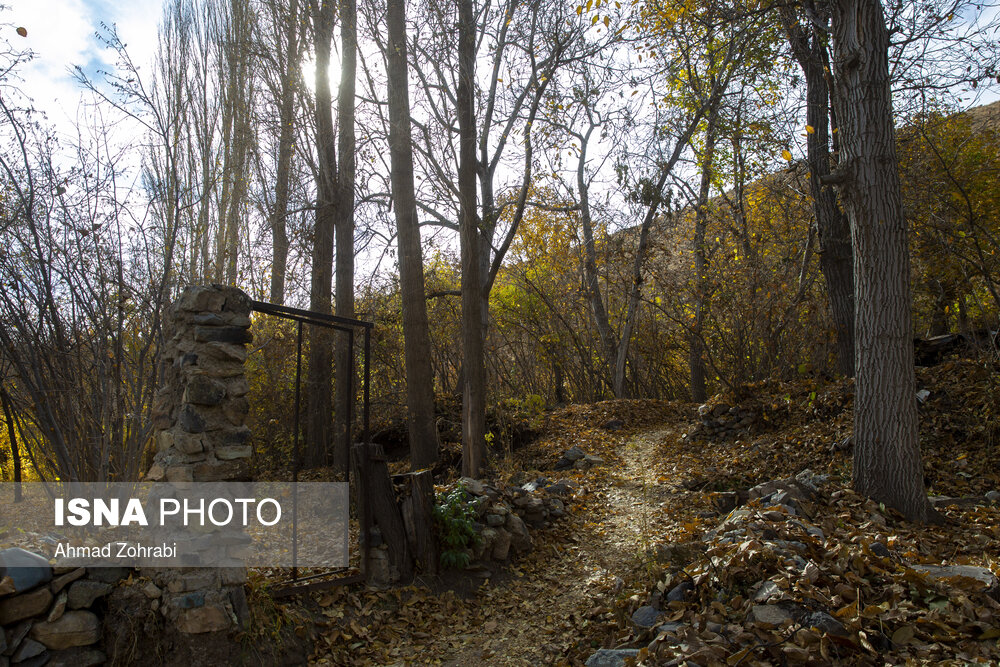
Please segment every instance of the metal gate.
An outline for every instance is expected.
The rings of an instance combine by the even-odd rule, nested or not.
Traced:
[[[251,308],[256,312],[296,322],[296,364],[294,390],[292,481],[298,482],[301,467],[300,428],[303,324],[335,330],[348,337],[348,347],[351,351],[349,370],[346,378],[337,378],[338,382],[344,380],[348,383],[347,395],[355,397],[355,356],[356,332],[361,329],[363,336],[362,369],[363,386],[361,418],[362,422],[362,450],[366,459],[370,448],[370,363],[372,322],[338,316],[257,301],[252,301]],[[368,485],[359,479],[351,480],[351,466],[347,466],[347,479],[357,487],[360,528],[360,574],[344,575],[350,568],[299,577],[297,562],[297,503],[293,500],[293,565],[290,578],[278,584],[271,592],[272,597],[284,597],[313,590],[363,581],[368,557],[370,522],[370,504],[367,497]],[[355,398],[349,404],[346,422],[350,433],[353,423]],[[360,467],[362,471],[367,470],[366,460]]]

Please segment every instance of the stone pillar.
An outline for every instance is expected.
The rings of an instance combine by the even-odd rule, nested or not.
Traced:
[[[250,389],[244,373],[247,344],[251,342],[251,299],[238,288],[213,285],[187,287],[165,313],[165,377],[154,401],[153,424],[157,452],[145,480],[173,482],[215,482],[250,480],[251,433],[245,422],[249,407],[246,395]],[[243,585],[247,579],[245,567],[226,568],[145,568],[142,573],[156,584],[147,590],[163,615],[184,633],[199,633],[226,630],[247,624],[249,617]]]
[[[164,324],[166,376],[154,402],[153,423],[157,453],[145,479],[149,481],[190,482],[244,481],[249,479],[249,460],[252,454],[251,433],[245,422],[249,407],[246,396],[249,386],[244,374],[244,363],[247,357],[246,343],[251,342],[250,298],[238,288],[214,285],[187,287],[166,312]]]

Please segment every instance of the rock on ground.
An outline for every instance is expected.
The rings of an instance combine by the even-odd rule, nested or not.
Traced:
[[[626,658],[636,658],[639,652],[638,649],[600,649],[591,655],[586,662],[586,667],[624,667]]]
[[[87,611],[69,611],[57,620],[53,622],[43,622],[35,624],[31,630],[31,637],[53,650],[58,650],[93,644],[99,641],[101,633],[100,621],[94,613]]]
[[[41,556],[19,548],[11,548],[0,551],[0,581],[9,576],[15,592],[25,592],[52,579],[52,569],[46,559]]]

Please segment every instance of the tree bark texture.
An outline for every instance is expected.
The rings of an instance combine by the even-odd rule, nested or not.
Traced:
[[[434,527],[433,509],[435,500],[433,474],[429,469],[395,476],[394,481],[402,486],[402,497],[400,508],[410,553],[413,558],[416,570],[426,574],[434,574],[438,573],[439,554]]]
[[[463,390],[462,441],[463,448],[462,474],[475,479],[481,474],[486,452],[485,437],[485,401],[486,379],[484,357],[483,298],[480,249],[480,234],[477,214],[476,189],[476,145],[474,107],[475,42],[472,0],[459,0],[459,78],[457,96],[460,143],[459,187],[460,211],[463,367],[465,372]]]
[[[275,180],[275,201],[271,216],[272,244],[272,261],[269,296],[271,303],[284,304],[285,286],[289,245],[286,220],[288,205],[290,175],[294,143],[294,114],[296,69],[299,65],[298,28],[298,0],[290,0],[287,16],[284,69],[282,73],[280,94],[278,156]]]
[[[838,0],[833,3],[834,72],[837,91],[836,101],[841,137],[840,175],[842,199],[851,221],[856,304],[855,403],[853,486],[859,493],[896,509],[910,520],[925,521],[932,516],[924,488],[918,438],[912,334],[910,276],[906,226],[902,211],[895,142],[887,52],[889,37],[881,4],[874,0]]]
[[[347,318],[354,318],[354,204],[356,161],[355,108],[355,84],[357,57],[357,31],[356,0],[340,0],[341,42],[341,80],[338,101],[339,148],[338,191],[338,207],[335,225],[336,247],[336,315]],[[353,351],[347,333],[341,332],[336,335],[335,362],[336,383],[335,387],[333,467],[346,475],[350,464],[351,430],[351,415],[355,397],[353,389],[354,385]]]
[[[411,452],[411,464],[414,470],[432,465],[438,458],[438,446],[434,413],[434,394],[428,322],[425,298],[421,240],[416,207],[407,72],[407,56],[404,0],[387,0],[388,48],[387,63],[390,134],[391,187],[397,225],[398,254],[401,288],[406,380],[408,433]]]
[[[315,95],[316,137],[319,163],[316,218],[313,243],[310,292],[310,310],[332,314],[332,285],[334,232],[337,216],[337,204],[336,142],[332,113],[332,98],[329,80],[329,68],[334,17],[332,2],[326,1],[319,7],[313,6],[314,42],[316,65]],[[310,325],[307,387],[306,441],[304,450],[306,467],[318,467],[326,464],[331,437],[332,399],[332,330]]]
[[[383,450],[379,445],[360,445],[352,448],[352,465],[355,479],[359,480],[359,509],[366,514],[372,527],[377,527],[387,548],[391,570],[395,570],[399,583],[404,585],[412,580],[413,572],[413,555],[410,549],[407,531],[389,472]],[[366,562],[363,569],[369,577],[372,573],[372,568]],[[368,446],[367,469],[364,465],[365,455],[361,448]],[[364,543],[370,544],[371,534],[362,537]]]

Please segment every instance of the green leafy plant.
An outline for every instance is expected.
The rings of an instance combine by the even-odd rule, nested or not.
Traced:
[[[478,544],[480,538],[474,527],[475,511],[471,503],[471,497],[463,485],[459,484],[451,491],[437,494],[433,515],[442,547],[440,561],[443,568],[465,568],[471,559],[466,549],[472,544]]]

